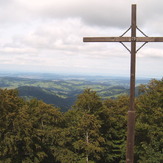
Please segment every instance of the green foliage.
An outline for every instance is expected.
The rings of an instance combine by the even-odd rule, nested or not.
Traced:
[[[99,153],[102,153],[103,149],[102,150],[101,144],[104,140],[99,131],[100,126],[100,122],[95,115],[92,115],[84,112],[80,110],[72,110],[68,112],[65,115],[67,123],[67,127],[70,132],[70,133],[69,137],[73,138],[71,140],[70,146],[72,151],[73,151],[78,155],[77,160],[80,161],[84,160],[87,156],[89,159],[90,160],[95,160],[99,159]]]
[[[67,112],[63,113],[57,108],[36,99],[26,101],[19,97],[17,91],[15,90],[0,89],[0,162],[13,163],[26,163],[30,162],[41,163],[85,163],[87,159],[91,163],[110,163],[125,162],[126,140],[127,111],[129,106],[129,96],[121,96],[116,99],[112,99],[102,100],[96,92],[90,89],[86,89],[83,93],[79,95],[72,109],[68,110]],[[142,92],[139,92],[140,96],[136,100],[136,115],[135,156],[135,162],[142,163],[140,162],[159,163],[163,161],[163,131],[162,129],[163,123],[162,119],[163,115],[163,78],[161,81],[153,80],[147,85],[141,85],[139,89]]]
[[[81,110],[87,113],[94,113],[99,110],[102,106],[102,102],[100,98],[95,91],[91,91],[91,89],[85,89],[83,93],[79,95],[76,101],[74,106],[73,107],[74,109]]]
[[[103,162],[122,162],[125,158],[125,146],[126,134],[125,136],[126,130],[126,123],[127,125],[126,118],[126,113],[128,109],[128,104],[129,98],[126,96],[122,96],[117,99],[109,99],[105,101],[104,102],[103,107],[99,112],[99,116],[102,122],[101,129],[100,129],[102,134],[105,139],[105,145],[104,143],[105,150],[102,154]]]
[[[55,160],[55,150],[50,148],[58,145],[57,139],[54,139],[54,135],[59,135],[62,124],[62,114],[55,108],[40,101],[34,100],[30,101],[26,103],[16,95],[18,94],[13,90],[1,90],[0,94],[1,98],[1,105],[0,109],[1,113],[1,121],[0,125],[1,129],[0,140],[0,160],[3,162],[9,161],[7,162],[47,162],[50,160]]]
[[[162,129],[163,123],[162,119],[163,115],[163,79],[159,81],[157,80],[151,80],[149,84],[147,85],[142,85],[140,91],[145,94],[143,94],[138,98],[137,103],[137,112],[138,112],[136,127],[136,156],[137,162],[141,162],[146,161],[150,163],[158,163],[162,161],[163,161],[163,131]]]

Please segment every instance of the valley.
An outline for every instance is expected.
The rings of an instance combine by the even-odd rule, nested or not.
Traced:
[[[47,103],[55,105],[57,107],[61,108],[62,111],[66,111],[71,108],[71,107],[74,103],[78,95],[82,93],[85,89],[91,89],[97,92],[97,93],[102,99],[115,98],[116,98],[121,95],[129,94],[129,80],[126,78],[105,77],[95,76],[83,76],[69,75],[35,74],[19,74],[11,75],[11,74],[7,76],[0,76],[0,88],[3,89],[17,89],[19,93],[20,96],[28,100],[33,98],[37,98],[38,100],[42,100]],[[137,86],[141,84],[146,84],[150,80],[146,79],[140,79],[138,80],[137,81]],[[136,91],[136,96],[138,93],[138,91]]]

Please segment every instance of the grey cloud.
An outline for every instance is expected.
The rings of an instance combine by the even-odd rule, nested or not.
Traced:
[[[17,5],[24,9],[25,9],[26,12],[31,13],[32,16],[38,16],[42,18],[59,18],[76,17],[80,17],[86,23],[91,25],[102,26],[117,26],[121,28],[127,27],[130,23],[131,11],[131,6],[132,2],[134,3],[134,1],[119,0],[105,0],[101,1],[97,0],[84,0],[80,1],[76,0],[67,0],[65,3],[65,0],[46,0],[48,1],[41,0],[37,0],[33,1],[29,0],[28,1],[24,0],[17,0]],[[140,25],[144,24],[148,21],[159,16],[163,16],[163,12],[162,8],[163,4],[163,1],[159,0],[160,1],[146,0],[137,0],[136,2],[138,7],[137,12],[138,10],[138,16],[140,19],[139,21]]]
[[[75,0],[60,0],[34,0],[36,1],[30,0],[14,0],[9,3],[0,1],[0,5],[2,5],[1,9],[0,20],[6,21],[8,20],[15,21],[17,20],[26,21],[30,19],[46,19],[50,18],[51,19],[55,19],[75,17],[80,18],[86,23],[90,25],[101,26],[112,26],[120,28],[125,28],[130,25],[131,9],[131,4],[136,2],[138,7],[137,6],[138,16],[139,20],[138,21],[140,26],[144,25],[153,18],[153,24],[158,17],[163,17],[163,12],[162,8],[163,4],[163,1],[143,0],[132,1],[122,0],[105,0],[101,1],[97,0],[81,0],[83,1]]]
[[[119,0],[114,0],[114,2],[110,0],[105,0],[101,2],[97,0],[92,1],[94,0],[84,1],[86,0],[81,1],[77,1],[69,0],[65,5],[65,1],[61,0],[60,3],[57,2],[52,5],[54,6],[50,6],[46,8],[43,9],[45,10],[40,10],[40,14],[41,13],[43,17],[46,16],[53,18],[60,17],[58,18],[75,17],[80,18],[86,23],[92,25],[101,26],[115,26],[119,25],[122,27],[126,26],[126,24],[128,24],[130,16],[130,5],[128,5],[124,0],[123,3]],[[120,3],[119,4],[119,5],[116,4]]]

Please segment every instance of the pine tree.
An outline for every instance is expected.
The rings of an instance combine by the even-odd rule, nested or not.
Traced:
[[[104,151],[101,156],[102,163],[103,162],[124,162],[125,158],[126,135],[126,125],[127,123],[126,118],[127,112],[129,105],[129,100],[128,96],[121,96],[116,99],[109,99],[104,101],[103,107],[98,114],[102,122],[102,124],[100,130],[100,131],[103,136],[105,140],[105,142],[103,145],[105,150]]]

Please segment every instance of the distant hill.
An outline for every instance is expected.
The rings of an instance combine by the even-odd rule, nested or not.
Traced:
[[[36,73],[35,78],[29,74],[26,74],[26,76],[20,77],[9,77],[11,76],[0,77],[0,88],[5,89],[18,89],[19,91],[20,96],[21,96],[26,99],[36,98],[45,102],[49,104],[53,104],[57,107],[61,108],[62,111],[65,111],[71,108],[71,107],[74,103],[78,95],[82,93],[85,89],[89,88],[97,92],[97,93],[102,99],[115,98],[116,98],[121,95],[128,94],[129,94],[129,85],[130,83],[128,79],[124,78],[113,78],[95,77],[83,78],[85,77],[71,76],[67,77],[63,76],[54,76],[54,78],[51,76],[46,75],[48,76],[43,75],[43,76],[39,78]],[[144,79],[140,79],[142,80],[137,80],[137,85],[148,83],[148,80]],[[136,95],[138,95],[138,90],[136,87]],[[45,79],[42,78],[45,77]]]
[[[73,103],[76,99],[75,97],[67,98],[63,98],[59,97],[52,92],[46,89],[40,88],[41,87],[27,86],[22,86],[17,88],[19,92],[19,96],[20,96],[25,99],[38,98],[36,99],[41,100],[48,104],[52,104],[56,107],[62,108],[61,111],[67,111],[73,104]]]

